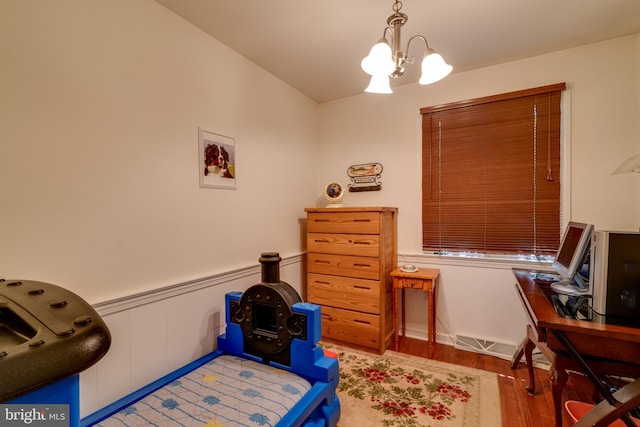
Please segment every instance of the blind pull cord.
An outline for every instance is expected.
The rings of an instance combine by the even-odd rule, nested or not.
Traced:
[[[548,161],[547,166],[548,172],[546,180],[549,181],[554,181],[552,170],[551,161],[551,140],[550,136],[551,128],[551,104],[550,99],[551,95],[549,92],[548,97],[548,130],[547,134],[548,138]]]

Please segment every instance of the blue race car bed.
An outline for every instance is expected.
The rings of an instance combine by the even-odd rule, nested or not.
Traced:
[[[81,420],[81,426],[205,426],[212,427],[235,426],[277,426],[334,427],[340,416],[340,404],[336,394],[338,379],[338,359],[325,356],[323,350],[317,344],[321,336],[320,306],[302,302],[296,291],[286,283],[279,280],[279,255],[275,253],[263,253],[260,259],[262,266],[262,282],[251,287],[246,292],[231,292],[226,295],[226,333],[218,337],[218,349],[98,411]]]

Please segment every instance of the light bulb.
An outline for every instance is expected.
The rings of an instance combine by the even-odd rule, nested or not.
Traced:
[[[429,49],[426,53],[421,66],[422,74],[419,83],[422,85],[433,83],[447,76],[451,72],[453,67],[445,62],[441,55],[436,52],[432,49]]]
[[[381,74],[379,75],[372,75],[369,86],[365,90],[365,92],[372,93],[388,94],[393,93],[390,87],[389,76]]]
[[[363,71],[370,75],[388,75],[392,73],[395,68],[395,64],[392,58],[392,51],[386,39],[382,38],[379,42],[374,45],[370,51],[368,56],[362,60],[361,65]]]

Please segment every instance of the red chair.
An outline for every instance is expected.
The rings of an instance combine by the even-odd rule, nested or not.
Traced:
[[[621,427],[629,426],[619,418],[640,405],[640,379],[637,379],[633,382],[628,384],[614,393],[613,396],[619,404],[613,405],[604,400],[596,405],[575,401],[566,401],[565,408],[575,423],[574,427],[604,427],[608,426]],[[640,419],[631,417],[631,421],[640,427]]]

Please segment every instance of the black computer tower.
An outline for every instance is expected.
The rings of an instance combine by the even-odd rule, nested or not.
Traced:
[[[590,276],[593,299],[593,307],[596,312],[608,316],[640,319],[640,233],[624,232],[595,231],[592,235]]]

